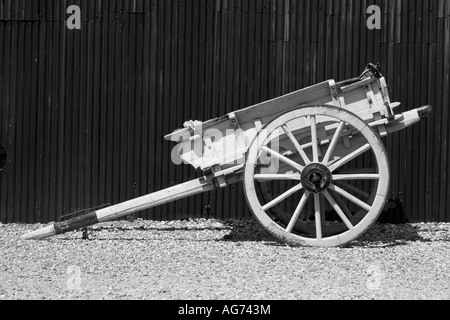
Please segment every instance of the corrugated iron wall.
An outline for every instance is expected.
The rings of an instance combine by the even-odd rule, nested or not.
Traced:
[[[173,165],[170,156],[173,145],[161,138],[189,119],[206,120],[330,78],[341,80],[359,75],[368,62],[381,62],[394,100],[402,102],[401,112],[426,104],[434,105],[434,112],[430,119],[385,139],[391,162],[393,196],[401,195],[410,221],[450,221],[449,139],[450,45],[450,0],[172,0],[33,0],[0,0],[0,144],[8,153],[8,164],[0,173],[0,222],[31,222],[56,220],[62,214],[107,203],[116,203],[192,179],[195,174],[190,167]],[[169,219],[193,217],[239,218],[249,216],[241,186],[233,186],[150,210],[140,215],[154,219]],[[78,5],[81,9],[81,30],[69,30],[66,26],[68,5]],[[381,30],[369,30],[366,25],[369,5],[378,5],[381,9]]]

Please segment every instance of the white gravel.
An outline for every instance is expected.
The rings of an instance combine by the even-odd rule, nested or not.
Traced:
[[[446,299],[450,299],[450,223],[429,223],[398,225],[376,225],[360,239],[343,248],[292,248],[276,242],[254,220],[236,221],[198,220],[163,222],[138,220],[133,222],[125,221],[103,223],[90,228],[88,240],[82,240],[82,232],[73,232],[42,241],[19,241],[19,235],[44,225],[0,224],[0,299],[236,299]]]

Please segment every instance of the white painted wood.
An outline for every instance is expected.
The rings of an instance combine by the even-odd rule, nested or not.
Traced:
[[[337,162],[330,166],[330,171],[333,172],[340,167],[354,159],[367,151],[371,149],[371,145],[368,143],[363,146],[359,148],[353,152],[348,155]]]
[[[204,192],[213,190],[215,189],[214,178],[202,178],[193,180],[162,190],[134,199],[112,206],[102,209],[96,212],[97,218],[99,222],[103,222],[119,218],[137,212],[171,202]]]
[[[300,181],[300,174],[298,173],[294,174],[257,174],[253,177],[257,180],[260,181],[266,181],[285,180],[289,180]]]
[[[345,215],[350,219],[352,218],[352,214],[345,203],[344,202],[338,194],[333,194],[335,195],[332,195],[334,200],[335,200],[339,207],[340,208],[341,208]]]
[[[370,81],[369,94],[373,103],[369,103],[368,95],[362,85],[364,81],[354,86],[352,90],[341,92],[337,90],[339,98],[338,103],[330,87],[335,82],[330,80],[317,85],[302,89],[281,97],[277,98],[240,110],[233,112],[234,118],[239,125],[239,129],[234,132],[235,137],[227,137],[236,127],[230,120],[229,114],[222,117],[206,121],[201,123],[201,133],[212,129],[220,131],[224,138],[213,142],[215,153],[209,153],[205,147],[205,154],[189,151],[190,142],[183,146],[181,157],[185,163],[191,164],[196,168],[204,169],[215,165],[226,166],[238,163],[243,160],[250,144],[264,125],[268,124],[277,117],[302,105],[340,104],[347,110],[352,112],[368,123],[378,121],[377,114],[383,114],[386,109],[384,98],[379,88],[380,84],[375,78]],[[183,129],[175,134],[166,136],[167,139],[179,142],[189,138],[189,129]],[[322,134],[326,130],[319,124],[317,128],[319,149],[317,149],[319,156],[325,153],[320,146],[330,142],[332,137],[327,142]],[[297,138],[300,129],[293,129],[289,125],[288,127]],[[310,124],[304,127],[310,136]],[[348,137],[343,136],[343,142],[350,142]],[[312,145],[303,146],[303,149],[307,148]],[[386,134],[381,130],[381,136]],[[239,146],[236,151],[235,144]],[[195,130],[199,130],[196,124]]]
[[[321,240],[322,238],[322,223],[320,199],[320,195],[318,194],[314,194],[314,201],[315,217],[316,237],[317,240]]]
[[[325,197],[336,212],[350,231],[354,227],[346,215],[333,198],[329,192],[325,190],[323,193]]]
[[[249,122],[253,128],[253,123],[254,119],[258,118],[262,119],[268,117],[267,121],[262,122],[264,125],[283,113],[296,108],[300,105],[305,104],[317,103],[320,100],[327,96],[326,101],[331,101],[328,81],[325,81],[318,84],[310,86],[276,98],[266,101],[257,104],[240,110],[234,111],[234,113],[240,124],[241,128],[246,129]],[[221,117],[202,122],[202,129],[206,130],[212,127],[221,130],[227,126],[232,127],[227,116]],[[176,130],[172,133],[165,136],[164,139],[176,142],[187,139],[190,135],[189,130],[186,128]],[[221,122],[225,122],[225,126],[221,127]]]
[[[300,145],[299,143],[292,133],[286,125],[284,125],[282,126],[283,130],[293,144],[295,148],[299,154],[302,158],[306,165],[310,164],[311,162],[303,149]]]
[[[391,134],[398,131],[405,129],[410,126],[420,121],[421,120],[419,115],[418,114],[417,109],[415,109],[402,113],[401,117],[396,120],[391,122],[386,125],[386,130],[387,134]]]
[[[301,183],[293,187],[276,198],[262,207],[262,211],[266,211],[270,209],[281,202],[302,189],[304,188],[302,186]]]
[[[311,140],[312,145],[313,155],[313,162],[319,162],[318,142],[317,139],[317,133],[316,116],[312,116],[310,117],[311,125],[311,136],[312,142]]]
[[[343,93],[346,93],[354,90],[363,86],[374,82],[378,80],[375,78],[366,78],[366,79],[353,83],[349,85],[343,86],[340,88]]]
[[[352,195],[346,191],[337,186],[332,184],[330,187],[330,189],[334,191],[351,201],[357,205],[361,208],[367,211],[370,211],[371,207],[371,206]]]
[[[322,162],[324,165],[328,164],[336,146],[339,138],[340,138],[343,130],[345,126],[345,122],[341,121],[338,126],[333,137],[329,146]]]
[[[305,193],[302,197],[285,231],[289,233],[293,231],[292,230],[297,221],[297,220],[305,205],[309,197],[310,193],[307,191],[305,191]]]
[[[337,107],[343,107],[345,106],[343,101],[340,97],[337,88],[337,86],[334,80],[329,80],[328,83],[329,83],[330,93],[333,100],[333,105]]]
[[[340,180],[336,180],[334,184],[338,184],[344,188],[348,189],[348,190],[352,191],[358,195],[359,195],[366,199],[370,197],[370,195],[369,193],[359,189],[356,187],[344,181]]]
[[[56,233],[53,223],[52,225],[30,232],[27,233],[21,236],[20,239],[25,240],[39,240],[47,238],[56,235]]]
[[[295,169],[301,172],[304,170],[304,167],[297,163],[291,160],[277,152],[265,146],[263,146],[262,149],[263,150],[267,152],[271,155],[275,157],[281,161],[291,166]]]
[[[379,174],[334,174],[333,176],[333,180],[370,180],[379,179]]]

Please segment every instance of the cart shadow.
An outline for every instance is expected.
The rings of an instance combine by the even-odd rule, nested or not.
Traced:
[[[286,246],[286,244],[282,243],[275,238],[263,228],[260,224],[255,221],[251,220],[246,220],[238,223],[234,222],[235,223],[230,224],[230,231],[221,238],[216,241],[225,242],[232,242],[236,243],[249,242],[264,243],[265,245],[276,246]]]
[[[417,228],[410,224],[390,224],[378,223],[373,226],[365,233],[357,239],[344,246],[344,248],[381,248],[405,246],[415,242],[432,242],[432,240],[422,237]]]
[[[210,226],[186,226],[172,227],[162,226],[136,226],[130,225],[126,227],[116,226],[103,226],[94,228],[80,229],[57,237],[57,241],[71,241],[75,240],[86,241],[154,241],[166,240],[168,238],[179,241],[202,242],[214,241],[223,242],[264,242],[268,244],[279,245],[276,240],[255,221],[247,220],[228,220],[222,221],[222,225],[218,227]],[[202,236],[201,233],[206,231],[208,233]],[[127,233],[134,232],[133,236]],[[197,236],[192,235],[197,232]]]
[[[375,223],[366,233],[343,247],[344,248],[380,248],[404,246],[416,242],[420,242],[424,243],[428,242],[432,242],[432,240],[422,237],[418,231],[420,231],[418,228],[410,224],[401,224]],[[236,225],[231,228],[231,232],[219,241],[244,242],[250,241],[255,242],[263,242],[267,245],[281,246],[285,246],[287,245],[278,241],[257,223],[248,223],[245,225]]]
[[[89,231],[89,236],[84,240],[91,241],[109,241],[113,240],[120,241],[154,241],[163,240],[167,238],[169,234],[160,238],[159,236],[153,237],[148,235],[141,237],[129,237],[125,233],[123,237],[116,232],[141,231],[145,233],[157,232],[159,235],[176,231],[187,231],[187,235],[179,234],[171,240],[186,241],[205,242],[209,241],[243,243],[248,242],[259,243],[269,246],[286,246],[286,244],[279,241],[270,234],[256,221],[252,219],[246,220],[241,220],[223,221],[223,225],[217,228],[209,226],[192,228],[178,227],[144,227],[132,228],[104,227],[98,230],[94,230]],[[345,248],[366,248],[395,247],[407,245],[416,242],[432,242],[432,240],[425,238],[420,235],[419,231],[425,231],[412,224],[390,224],[376,223],[365,234],[342,247]],[[188,233],[193,232],[201,232],[203,231],[216,231],[221,234],[216,233],[206,237],[192,238]],[[99,230],[108,230],[116,234],[107,235],[99,235]],[[73,236],[60,237],[58,241],[65,240],[69,241],[74,240]],[[80,232],[75,238],[82,241],[82,235]],[[449,237],[446,241],[450,241]]]

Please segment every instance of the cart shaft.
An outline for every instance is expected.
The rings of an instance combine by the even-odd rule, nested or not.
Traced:
[[[53,224],[26,234],[22,235],[20,239],[42,239],[78,229],[98,223],[116,219],[122,217],[151,208],[215,189],[217,186],[215,176],[205,177],[196,179],[165,189],[137,198],[121,203],[96,211],[77,217],[65,221],[59,222]],[[227,182],[232,183],[240,181],[241,177],[237,174],[229,178]]]
[[[402,130],[407,128],[427,117],[432,111],[432,107],[429,105],[425,105],[425,106],[404,112],[401,114],[393,116],[391,119],[384,119],[379,122],[377,121],[370,123],[369,125],[374,127],[378,125],[386,125],[386,132],[380,136],[385,136]]]

